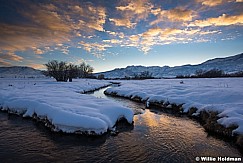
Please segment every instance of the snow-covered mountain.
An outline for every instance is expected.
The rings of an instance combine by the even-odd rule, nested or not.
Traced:
[[[0,67],[0,77],[3,78],[41,78],[45,77],[40,70],[32,69],[34,68],[28,67],[15,66],[13,67]]]
[[[197,65],[187,65],[171,67],[167,66],[160,67],[158,66],[152,66],[148,67],[142,66],[128,66],[125,68],[117,68],[113,70],[104,72],[97,73],[94,75],[98,76],[100,74],[104,74],[105,78],[117,78],[134,77],[134,75],[137,75],[145,71],[149,71],[152,75],[153,77],[157,78],[170,77],[174,77],[180,75],[191,75],[195,73],[195,71],[200,69],[205,70],[218,69],[222,70],[226,73],[232,73],[240,71],[243,71],[243,53],[237,55],[224,58],[218,58],[212,59]]]

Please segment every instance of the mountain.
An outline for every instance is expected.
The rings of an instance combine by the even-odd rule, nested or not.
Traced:
[[[104,72],[97,73],[94,75],[98,76],[100,74],[104,74],[105,78],[112,78],[110,79],[118,78],[133,77],[140,74],[145,71],[147,71],[152,74],[152,76],[156,78],[171,77],[175,77],[179,75],[190,75],[195,74],[196,69],[197,70],[205,70],[207,71],[213,69],[218,69],[222,70],[226,73],[232,73],[240,71],[243,71],[243,53],[237,55],[224,58],[218,58],[212,59],[197,65],[187,65],[171,67],[167,66],[160,67],[158,66],[151,66],[147,67],[143,66],[128,66],[125,68],[117,68],[113,70]]]
[[[23,67],[19,66],[16,66],[12,67],[0,67],[0,78],[42,78],[45,76],[43,75],[41,70],[37,70],[30,67]]]

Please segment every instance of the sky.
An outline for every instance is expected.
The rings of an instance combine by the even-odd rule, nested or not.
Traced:
[[[100,72],[125,67],[131,65],[156,66],[176,66],[188,64],[198,64],[210,59],[218,57],[223,57],[235,55],[243,52],[243,0],[40,0],[0,0],[0,66],[29,66],[38,69],[45,69],[44,64],[52,60],[64,61],[68,63],[78,64],[85,62],[95,68],[95,72]]]

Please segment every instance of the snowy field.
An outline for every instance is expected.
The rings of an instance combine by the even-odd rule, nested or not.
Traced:
[[[179,83],[182,81],[179,79],[172,79],[150,80],[141,80],[121,81],[121,86],[119,87],[110,88],[106,91],[109,93],[117,93],[117,95],[132,98],[138,97],[143,99],[147,101],[147,106],[151,102],[168,102],[171,104],[175,103],[176,105],[183,104],[184,113],[188,111],[192,106],[198,108],[196,115],[203,110],[210,111],[210,110],[219,112],[220,119],[217,122],[227,127],[233,124],[240,126],[232,132],[242,134],[243,134],[243,78],[217,78],[215,79],[183,79],[183,84]]]
[[[48,119],[54,127],[54,131],[61,131],[69,133],[78,132],[84,132],[102,134],[108,130],[112,130],[117,120],[123,117],[127,119],[130,124],[133,120],[133,111],[130,109],[105,99],[101,99],[81,93],[99,88],[110,84],[109,82],[89,79],[83,79],[75,80],[72,82],[56,82],[52,79],[8,79],[2,78],[0,81],[0,109],[23,115],[23,117],[31,117],[35,114],[42,119]]]

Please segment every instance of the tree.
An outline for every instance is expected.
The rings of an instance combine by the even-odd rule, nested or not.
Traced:
[[[140,74],[140,78],[144,79],[148,79],[152,78],[152,73],[149,72],[149,71],[145,71]]]
[[[67,81],[69,80],[71,83],[73,78],[82,77],[89,77],[92,73],[94,69],[94,68],[87,64],[83,62],[80,66],[75,65],[70,63],[68,65],[67,63],[62,61],[58,62],[57,60],[51,60],[53,61],[49,61],[47,64],[43,64],[47,67],[47,71],[45,74],[46,76],[50,76],[54,78],[58,81],[68,82]]]
[[[195,75],[197,77],[203,77],[203,74],[207,71],[200,69],[198,70],[196,70]]]
[[[79,77],[84,78],[85,78],[91,75],[94,69],[94,68],[90,66],[91,65],[84,63],[86,62],[84,62],[80,64],[79,69],[80,73],[79,71]]]
[[[99,74],[98,76],[98,80],[99,78],[100,80],[105,78],[104,74]]]
[[[67,64],[67,63],[62,61],[58,62],[57,60],[51,60],[53,61],[49,61],[47,64],[43,64],[47,67],[47,72],[45,74],[54,78],[59,82],[59,81],[66,82],[69,80],[71,83],[72,81],[72,79],[78,77],[78,74],[79,70],[78,66],[70,63],[71,64]]]
[[[144,71],[139,74],[134,74],[134,79],[152,79],[153,77],[152,78],[152,73],[151,73],[148,71]]]
[[[68,79],[68,67],[66,63],[67,62],[60,61],[62,62],[58,62],[57,60],[51,60],[53,61],[49,61],[47,64],[43,64],[47,67],[47,72],[49,76],[51,76],[57,80],[55,81],[62,81],[66,82]]]
[[[73,82],[72,81],[73,78],[77,78],[79,74],[79,69],[77,65],[69,64],[68,67],[69,70],[67,71],[69,71],[68,76],[69,82]]]
[[[207,71],[203,70],[197,70],[195,73],[195,77],[204,78],[212,78],[225,76],[225,75],[224,71],[217,69],[212,69]]]

